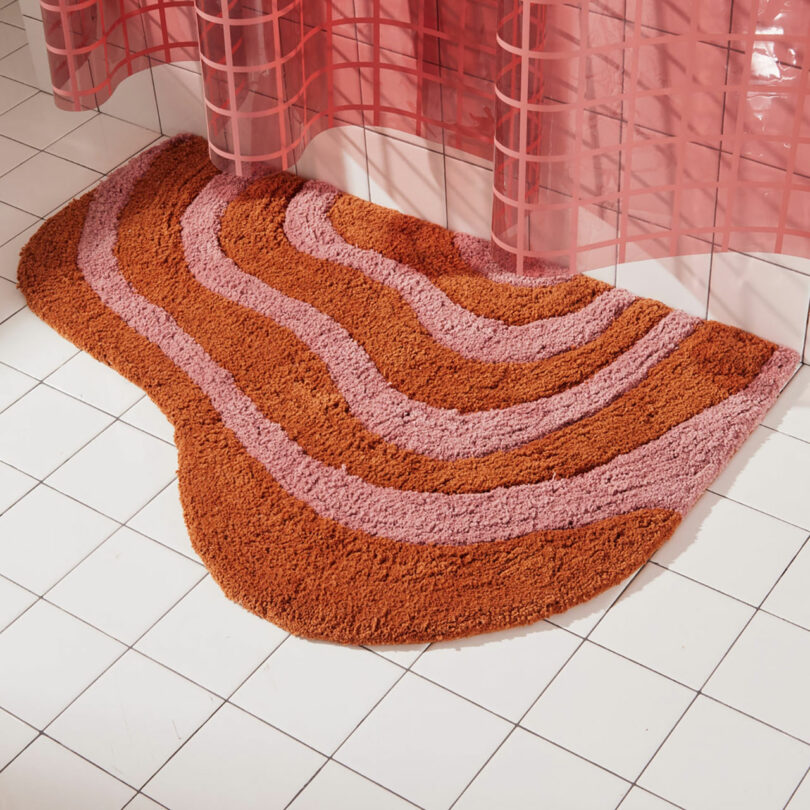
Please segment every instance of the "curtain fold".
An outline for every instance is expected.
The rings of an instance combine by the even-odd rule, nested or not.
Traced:
[[[124,78],[156,64],[199,59],[212,160],[222,169],[240,174],[291,167],[319,131],[344,124],[395,129],[435,141],[450,155],[470,155],[493,162],[492,246],[498,260],[522,273],[548,263],[584,271],[624,261],[727,250],[810,256],[810,96],[808,82],[810,3],[801,0],[344,0],[41,0],[55,99],[66,109],[93,108],[107,99]]]

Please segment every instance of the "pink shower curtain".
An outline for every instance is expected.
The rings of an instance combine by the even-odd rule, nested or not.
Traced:
[[[218,167],[241,174],[291,167],[317,132],[341,124],[388,127],[425,137],[450,149],[494,160],[492,243],[497,255],[521,272],[545,262],[583,271],[621,261],[734,249],[810,256],[810,1],[801,0],[41,0],[56,101],[68,110],[93,107],[107,99],[124,78],[155,63],[200,59],[211,154]]]

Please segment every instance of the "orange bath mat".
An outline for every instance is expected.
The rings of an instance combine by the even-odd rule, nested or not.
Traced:
[[[629,575],[660,546],[768,409],[799,361],[795,353],[731,327],[705,321],[584,276],[515,278],[491,262],[486,243],[359,200],[323,184],[280,173],[250,182],[216,172],[201,138],[181,137],[142,154],[44,224],[23,251],[19,281],[32,310],[63,335],[143,388],[175,425],[182,501],[193,545],[227,595],[248,609],[300,635],[351,643],[393,643],[437,640],[529,623],[589,599]]]

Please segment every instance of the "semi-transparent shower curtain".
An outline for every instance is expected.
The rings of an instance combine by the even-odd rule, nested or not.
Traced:
[[[734,249],[810,256],[810,104],[808,100],[809,0],[284,0],[44,0],[41,4],[57,103],[72,110],[103,103],[126,76],[160,62],[200,59],[211,157],[223,169],[243,174],[292,166],[310,140],[323,129],[340,124],[387,127],[408,132],[494,162],[492,242],[497,255],[520,272],[542,262],[583,270],[635,259]]]

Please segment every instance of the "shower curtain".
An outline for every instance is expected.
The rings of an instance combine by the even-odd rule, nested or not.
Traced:
[[[158,63],[198,59],[201,65],[211,158],[222,169],[240,174],[291,167],[317,132],[338,125],[395,128],[493,162],[492,246],[497,259],[522,273],[547,264],[582,270],[638,259],[733,249],[810,256],[810,91],[808,86],[809,0],[41,0],[55,96],[60,107],[79,110],[103,103],[125,77]]]

